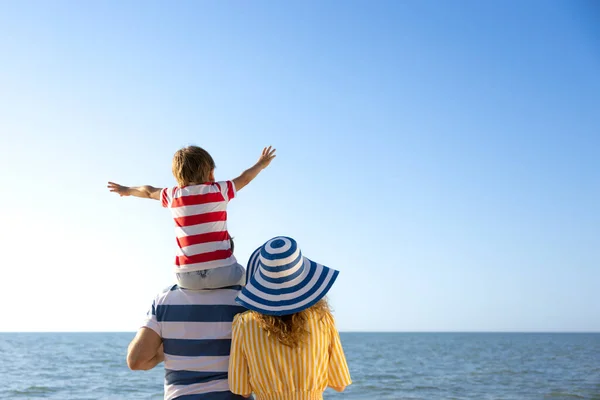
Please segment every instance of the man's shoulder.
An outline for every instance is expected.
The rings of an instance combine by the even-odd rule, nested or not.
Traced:
[[[165,302],[173,304],[184,304],[219,305],[227,305],[236,306],[238,305],[235,300],[242,286],[232,286],[223,288],[206,290],[192,290],[184,289],[175,284],[166,288],[160,293],[158,295],[159,302]]]
[[[179,286],[177,284],[173,284],[164,288],[160,293],[160,294],[164,294],[169,292],[172,291],[179,289]]]
[[[172,292],[178,290],[179,288],[177,284],[173,284],[164,288],[160,291],[158,292],[156,296],[156,300],[160,302],[160,301],[166,297]]]
[[[185,289],[181,287],[177,284],[173,284],[166,287],[161,290],[160,294],[166,294],[171,292],[175,292],[194,293],[192,292],[201,293],[230,293],[228,294],[236,293],[236,296],[243,287],[240,285],[235,285],[219,288],[214,289],[196,290]]]
[[[156,317],[159,323],[166,322],[188,323],[192,322],[197,323],[222,323],[227,322],[232,323],[236,315],[245,311],[246,309],[234,301],[239,291],[234,288],[226,288],[210,290],[187,290],[174,285],[164,292],[160,294],[155,302]],[[167,337],[177,336],[176,333],[171,334],[163,329],[163,337]],[[180,327],[174,326],[168,329],[180,329]]]

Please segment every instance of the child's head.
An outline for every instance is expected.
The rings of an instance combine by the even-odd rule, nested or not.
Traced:
[[[200,147],[196,146],[188,146],[177,151],[173,157],[172,168],[172,172],[180,187],[187,186],[191,184],[197,184],[214,181],[214,174],[215,164],[213,159],[207,151]]]

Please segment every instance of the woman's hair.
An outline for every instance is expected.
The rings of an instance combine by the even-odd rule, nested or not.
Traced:
[[[267,315],[256,312],[254,312],[261,327],[285,346],[294,348],[299,346],[306,338],[309,334],[308,327],[308,320],[311,313],[317,313],[318,319],[321,319],[331,312],[326,298],[324,298],[309,308],[294,314],[282,316],[277,316]]]

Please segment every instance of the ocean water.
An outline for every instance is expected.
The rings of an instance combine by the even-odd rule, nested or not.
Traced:
[[[600,399],[600,334],[434,333],[342,333],[342,340],[354,383],[342,395],[329,390],[324,394],[326,399],[530,399]],[[0,399],[162,399],[163,370],[161,365],[151,371],[128,371],[125,361],[126,348],[134,333],[0,333]]]

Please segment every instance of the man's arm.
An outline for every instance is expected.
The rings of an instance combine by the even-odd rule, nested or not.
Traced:
[[[149,370],[153,368],[164,360],[164,356],[162,339],[154,330],[142,326],[128,347],[127,358],[127,365],[132,370]]]
[[[147,185],[143,186],[135,187],[129,187],[120,185],[112,182],[108,182],[108,188],[110,192],[114,192],[120,195],[121,197],[126,196],[133,196],[143,198],[147,198],[156,200],[160,200],[162,188],[158,188]]]
[[[265,169],[276,156],[275,153],[276,149],[272,149],[270,145],[268,148],[264,148],[262,153],[257,163],[253,166],[245,171],[238,177],[232,180],[235,186],[235,190],[238,191],[240,190],[253,180],[263,169]]]

